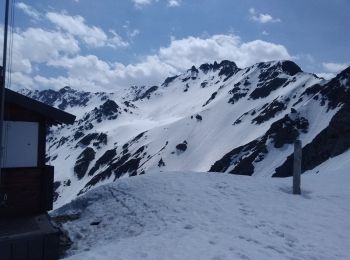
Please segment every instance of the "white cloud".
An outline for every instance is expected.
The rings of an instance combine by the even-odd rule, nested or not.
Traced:
[[[334,78],[336,75],[332,73],[317,73],[315,74],[319,77],[321,77],[327,80]]]
[[[251,8],[249,9],[250,19],[256,22],[264,24],[269,23],[273,23],[280,22],[282,21],[278,18],[275,18],[273,17],[269,14],[258,13],[254,8]]]
[[[78,53],[80,49],[78,42],[75,38],[70,35],[62,32],[48,31],[38,28],[28,28],[26,31],[16,30],[13,35],[12,58],[12,70],[16,72],[26,73],[28,74],[32,72],[32,63],[46,63],[63,55],[72,55]],[[1,27],[0,32],[0,42],[3,43],[3,30]]]
[[[132,0],[133,4],[134,2],[135,7],[140,8],[143,6],[152,4],[154,2],[158,2],[158,0]]]
[[[34,20],[40,20],[42,15],[41,14],[40,12],[39,12],[34,8],[22,2],[19,2],[15,4],[16,8],[20,9],[21,10],[30,17]]]
[[[93,47],[101,47],[108,46],[113,48],[124,47],[128,47],[129,43],[125,41],[114,31],[110,31],[112,35],[110,38],[101,28],[94,26],[88,26],[85,21],[83,17],[78,15],[76,16],[72,16],[62,13],[48,12],[46,15],[47,19],[49,20],[59,28],[79,38],[85,42],[88,46]]]
[[[329,62],[331,63],[322,63],[323,68],[329,73],[338,73],[340,72],[349,66],[349,64],[343,63],[335,63]]]
[[[132,42],[135,37],[140,34],[140,30],[138,29],[131,29],[130,26],[130,21],[126,21],[123,26],[124,29],[127,35],[128,39],[128,40]]]
[[[215,35],[203,38],[197,37],[189,37],[182,39],[178,39],[173,38],[168,46],[160,48],[156,54],[147,56],[135,64],[131,64],[125,65],[118,62],[106,62],[93,55],[65,55],[51,60],[46,63],[49,66],[66,70],[66,75],[53,78],[37,75],[33,77],[34,85],[44,88],[60,88],[68,84],[75,88],[88,89],[91,91],[112,90],[121,87],[128,87],[132,85],[147,85],[160,84],[167,76],[178,74],[188,69],[193,65],[199,66],[200,64],[228,59],[236,62],[238,66],[245,67],[253,64],[257,62],[280,59],[289,59],[292,57],[284,46],[260,40],[248,42],[242,42],[240,38],[234,35]]]
[[[169,0],[168,2],[168,6],[171,7],[175,7],[180,6],[181,2],[180,0]]]
[[[185,69],[194,64],[199,65],[206,62],[212,62],[216,60],[228,59],[236,62],[238,66],[245,67],[261,61],[265,61],[279,59],[291,59],[291,56],[284,46],[275,44],[260,40],[258,40],[247,42],[242,42],[239,37],[232,35],[215,35],[207,38],[191,37],[179,40],[174,39],[168,47],[160,49],[158,55],[160,59],[178,69]]]
[[[142,8],[144,6],[151,5],[151,4],[159,2],[159,0],[131,0],[137,8]],[[166,0],[168,8],[169,7],[177,7],[181,5],[182,0]]]

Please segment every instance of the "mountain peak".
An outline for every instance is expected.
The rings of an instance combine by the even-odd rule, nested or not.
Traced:
[[[281,65],[283,73],[284,72],[288,74],[289,75],[293,76],[298,73],[301,72],[303,72],[299,66],[294,62],[289,60],[284,60],[286,61],[281,61],[279,62]]]
[[[199,69],[205,73],[205,74],[209,72],[207,71],[213,70],[211,71],[216,71],[220,69],[222,69],[237,70],[238,68],[236,64],[236,63],[233,62],[228,60],[223,60],[219,63],[215,61],[213,62],[215,63],[205,63],[201,65],[200,65]]]

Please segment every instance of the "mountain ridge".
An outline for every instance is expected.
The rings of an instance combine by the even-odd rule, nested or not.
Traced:
[[[343,123],[347,123],[349,102],[350,67],[341,72],[333,80],[325,80],[313,74],[303,72],[299,66],[291,61],[280,61],[262,62],[243,69],[238,68],[234,62],[226,61],[203,64],[197,68],[194,66],[182,74],[169,77],[159,86],[133,86],[129,88],[117,89],[114,93],[79,91],[66,87],[57,91],[51,90],[36,91],[22,90],[23,94],[77,115],[77,120],[73,126],[62,126],[51,129],[48,136],[48,162],[56,166],[56,205],[61,205],[92,188],[115,180],[121,177],[138,175],[154,169],[165,171],[183,170],[224,172],[247,175],[285,177],[291,174],[290,165],[294,140],[298,138],[303,141],[304,160],[303,171],[312,169],[321,163],[347,150],[350,146],[348,133],[349,129],[341,127]],[[317,152],[322,145],[326,147],[321,156]],[[342,139],[328,137],[341,134]]]

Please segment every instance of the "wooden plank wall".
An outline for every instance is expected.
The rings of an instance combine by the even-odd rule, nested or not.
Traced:
[[[58,232],[49,234],[42,235],[28,236],[21,238],[0,242],[0,260],[57,260],[59,256],[59,233]]]
[[[0,206],[0,217],[13,216],[22,216],[33,215],[38,214],[42,212],[41,206],[42,202],[41,195],[42,197],[43,177],[43,169],[39,168],[21,168],[17,169],[3,169],[2,176],[2,182],[0,186],[0,192],[2,196],[7,195],[7,200],[3,201],[5,205]]]

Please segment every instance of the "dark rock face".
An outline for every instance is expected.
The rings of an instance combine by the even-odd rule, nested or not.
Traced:
[[[240,70],[235,63],[227,60],[223,60],[220,64],[221,69],[219,73],[219,76],[225,76],[224,82],[228,80],[228,79],[234,75]]]
[[[312,142],[303,147],[302,152],[302,172],[304,172],[313,169],[325,161],[336,156],[341,154],[349,149],[350,149],[350,106],[346,105],[333,117],[328,127],[321,131]],[[288,177],[293,175],[293,154],[291,154],[281,166],[277,168],[273,176],[274,177]]]
[[[139,167],[139,163],[140,165],[141,158],[129,158],[132,156],[128,153],[124,155],[113,160],[107,168],[107,169],[99,173],[92,178],[79,193],[80,194],[84,193],[86,191],[90,188],[94,186],[104,180],[110,178],[113,174],[114,176],[114,180],[118,179],[119,178],[123,175],[127,173],[131,176],[133,176],[137,174],[137,170]]]
[[[283,78],[278,78],[278,77],[268,81],[257,85],[259,86],[250,94],[250,98],[255,99],[268,97],[272,91],[276,90],[284,85],[288,80],[289,79]]]
[[[123,102],[126,107],[131,108],[135,108],[133,109],[137,108],[134,104],[128,101],[125,101]]]
[[[162,85],[164,87],[166,87],[177,78],[180,76],[177,75],[175,76],[166,78],[166,79]]]
[[[53,201],[56,201],[58,199],[59,195],[58,191],[57,191],[60,186],[61,186],[61,182],[57,181],[55,181],[54,184],[53,188],[54,190],[53,197]]]
[[[306,93],[311,94],[319,93],[321,96],[321,102],[325,99],[328,103],[328,109],[332,109],[341,106],[340,110],[335,115],[331,120],[328,126],[316,136],[312,142],[303,147],[302,166],[302,172],[312,169],[331,158],[341,154],[349,149],[350,149],[350,67],[339,74],[322,88],[316,85],[309,91]],[[285,177],[292,176],[293,154],[291,154],[281,166],[277,168],[273,176],[274,177]]]
[[[242,175],[252,175],[254,172],[254,168],[253,163],[256,158],[261,155],[262,156],[267,153],[265,143],[261,140],[254,140],[246,145],[236,148],[227,154],[221,159],[216,162],[212,166],[209,171],[212,172],[226,172],[230,166],[234,166],[230,173]]]
[[[73,90],[73,89],[67,86],[57,91],[53,90],[49,89],[50,90],[37,91],[37,90],[29,94],[29,96],[46,104],[53,106],[56,104],[59,109],[65,110],[68,106],[72,107],[76,106],[80,106],[82,107],[86,106],[91,97],[91,93],[87,92]]]
[[[224,60],[219,63],[216,62],[216,61],[212,64],[206,63],[201,65],[199,68],[202,72],[206,74],[210,71],[214,71],[220,70],[219,75],[220,76],[226,76],[224,80],[225,81],[226,81],[240,70],[234,62],[226,60]]]
[[[56,101],[60,98],[60,93],[56,91],[49,89],[48,90],[44,90],[36,93],[37,94],[34,94],[33,98],[41,101],[48,105],[53,106]]]
[[[203,119],[201,115],[198,114],[194,117],[198,120],[196,121],[202,121]]]
[[[267,153],[267,142],[271,138],[275,148],[280,148],[286,144],[291,144],[296,140],[299,135],[299,131],[306,132],[308,128],[308,121],[304,118],[296,115],[294,119],[291,119],[287,114],[285,117],[273,123],[268,131],[262,137],[247,144],[234,149],[213,164],[209,171],[212,172],[226,172],[230,167],[232,168],[229,173],[241,175],[252,175],[254,172],[254,163],[262,161]]]
[[[176,149],[179,151],[183,152],[187,150],[187,141],[184,141],[184,142],[177,145],[176,144]]]
[[[236,84],[235,83],[233,90],[232,88],[229,92],[232,96],[228,101],[228,103],[233,104],[235,104],[237,101],[246,96],[249,90],[248,88],[244,88],[242,89],[239,87],[240,83],[240,82]]]
[[[197,78],[199,72],[197,68],[194,66],[193,65],[189,71],[191,74],[191,79],[193,80]]]
[[[207,105],[213,101],[216,97],[217,96],[217,92],[213,92],[215,93],[212,93],[211,97],[202,105],[203,107]]]
[[[344,104],[348,104],[349,100],[350,71],[350,67],[349,67],[340,73],[334,78],[324,86],[317,84],[312,87],[308,88],[302,95],[306,94],[307,95],[319,95],[321,96],[320,100],[321,104],[328,103],[328,110],[334,109]]]
[[[201,85],[201,88],[206,88],[208,84],[208,82],[207,81],[203,81],[200,85]]]
[[[260,114],[252,120],[252,123],[260,124],[269,120],[274,117],[281,111],[285,110],[287,106],[286,105],[285,103],[277,100],[275,100],[270,104],[266,104],[264,105]]]
[[[138,172],[142,172],[141,165],[140,166],[141,159],[144,159],[147,155],[147,153],[143,151],[147,148],[144,146],[139,147],[133,154],[129,152],[130,147],[139,142],[142,137],[146,138],[146,131],[139,134],[130,141],[126,143],[122,146],[122,152],[118,154],[117,148],[108,151],[97,160],[93,168],[90,170],[89,175],[94,175],[93,177],[85,186],[79,193],[80,194],[84,193],[92,187],[101,182],[114,176],[114,181],[127,173],[130,176],[135,176]],[[102,172],[97,172],[103,167],[107,167]],[[161,151],[166,148],[164,146]]]
[[[302,72],[301,68],[295,63],[291,61],[283,61],[281,65],[282,67],[283,72],[284,72],[289,75],[292,76],[296,75],[297,73]]]
[[[112,160],[116,155],[116,149],[110,149],[112,150],[107,150],[96,162],[95,164],[91,169],[88,174],[89,176],[93,176],[96,172],[98,170],[103,166],[104,166],[111,162]]]
[[[96,108],[92,111],[95,113],[96,117],[96,118],[100,118],[104,117],[108,120],[116,119],[118,115],[120,108],[115,102],[109,99],[98,108]]]
[[[161,158],[159,162],[158,163],[158,167],[164,167],[165,165],[165,164],[162,158]]]
[[[233,124],[234,125],[240,124],[242,122],[243,118],[249,114],[250,113],[246,112],[243,114],[238,118],[237,118]]]
[[[93,128],[95,123],[94,121],[95,119],[98,124],[104,120],[114,120],[118,118],[119,114],[121,114],[122,110],[120,106],[116,104],[113,100],[107,99],[103,104],[98,107],[96,107],[90,112],[85,114],[83,118],[76,122],[79,126],[78,130],[79,129],[80,131],[84,129],[88,130]]]
[[[83,136],[84,136],[84,133],[83,132],[78,130],[79,131],[75,132],[74,137],[75,140],[77,140]]]
[[[63,137],[65,136],[61,137],[62,138],[58,141],[57,148],[61,146],[67,142],[68,140],[69,142],[69,138],[67,137]]]
[[[189,84],[186,84],[184,89],[183,92],[187,92],[188,91],[190,87]]]
[[[317,101],[322,105],[328,104],[328,110],[341,107],[330,122],[329,126],[319,133],[314,140],[303,148],[302,168],[302,172],[313,169],[328,159],[341,154],[350,148],[350,67],[341,73],[325,85],[315,85],[304,91],[299,100],[305,95],[311,95],[318,96]],[[254,173],[254,164],[262,161],[267,153],[267,143],[271,140],[277,150],[285,145],[292,145],[301,133],[308,133],[309,123],[307,119],[299,115],[297,110],[292,108],[290,114],[272,124],[270,128],[262,137],[247,144],[237,148],[228,153],[221,159],[214,163],[209,171],[225,172],[230,169],[230,173],[237,174],[250,175]],[[281,166],[277,167],[273,176],[276,177],[286,177],[292,175],[293,154],[291,154]],[[281,109],[283,105],[273,102],[270,106],[266,104],[262,109],[267,113],[259,114],[264,118],[269,113],[275,114],[275,112]],[[298,69],[284,68],[291,75],[300,71]],[[265,64],[263,68],[269,70],[269,66]],[[273,69],[267,76],[274,74]],[[285,100],[286,103],[291,100]]]
[[[213,66],[214,65],[206,63],[201,65],[200,65],[199,69],[205,73],[206,75],[211,69],[212,71]]]
[[[79,180],[83,178],[84,177],[91,162],[95,159],[95,155],[96,153],[93,148],[89,147],[87,147],[78,157],[76,163],[74,167],[74,173],[77,177]]]
[[[93,140],[94,141],[96,141],[93,144],[94,146],[99,147],[102,145],[106,145],[107,143],[107,135],[104,133],[90,133],[81,139],[77,144],[77,146],[87,146],[91,144]]]
[[[279,120],[272,124],[270,128],[265,135],[269,136],[273,140],[275,148],[280,148],[286,144],[292,144],[296,141],[300,134],[300,132],[307,133],[309,125],[307,118],[297,116],[294,120],[287,114],[285,117]]]
[[[260,70],[259,81],[255,90],[250,94],[250,98],[254,99],[263,98],[267,97],[273,91],[277,90],[278,88],[286,86],[286,85],[290,78],[281,77],[281,74],[286,74],[286,76],[293,76],[302,71],[294,62],[288,61],[282,61],[284,62],[270,63],[258,63],[258,67]],[[291,81],[295,80],[294,77]]]
[[[133,101],[141,100],[146,98],[149,99],[150,99],[151,96],[153,92],[156,92],[154,91],[158,90],[158,86],[153,86],[149,88],[143,93],[139,93],[135,98]]]

